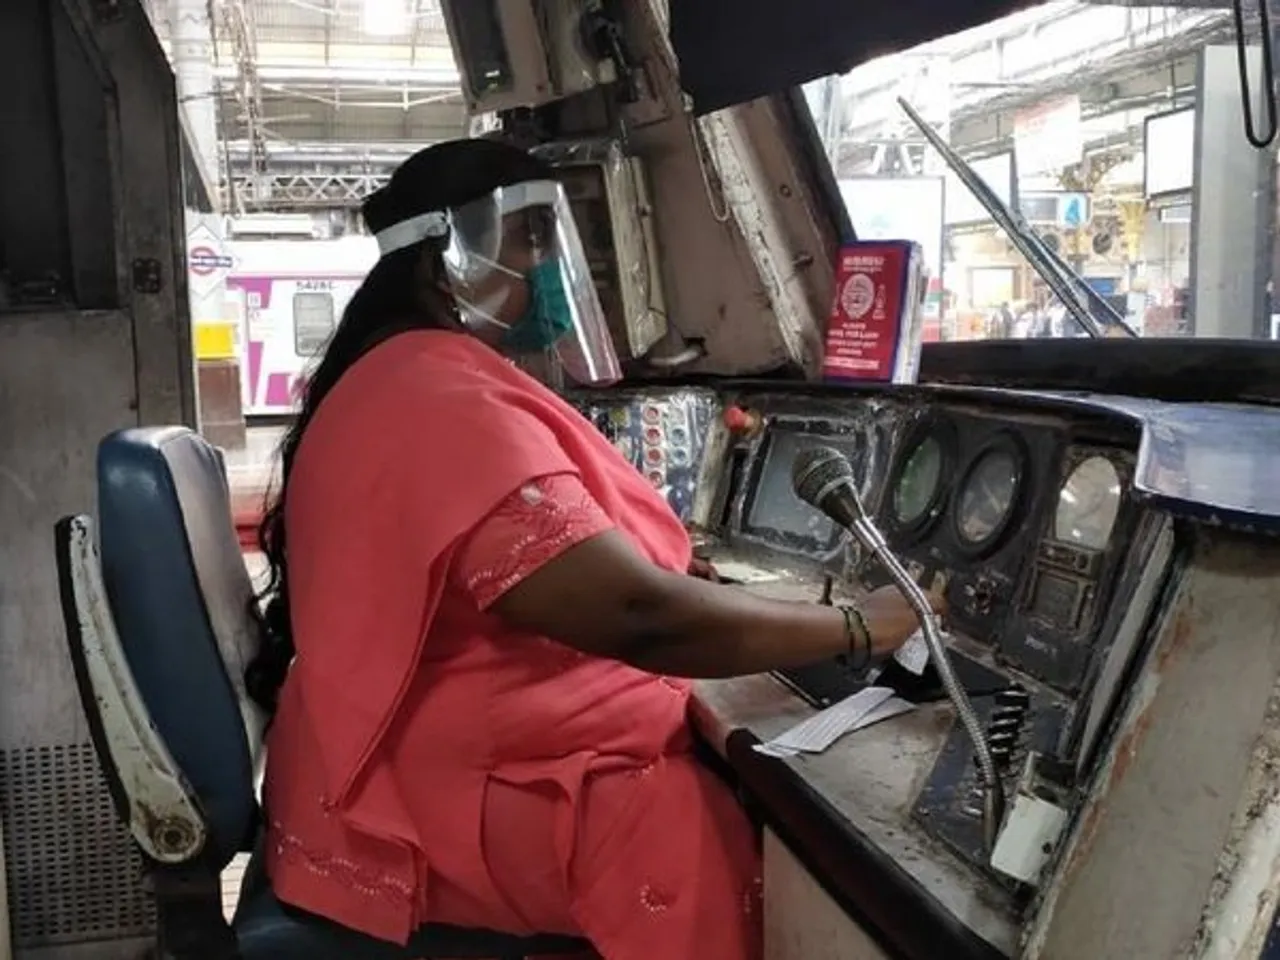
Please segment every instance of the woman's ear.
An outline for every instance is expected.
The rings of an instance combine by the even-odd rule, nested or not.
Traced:
[[[426,244],[417,265],[416,276],[417,298],[424,309],[434,315],[455,318],[457,311],[452,287],[446,272],[439,252]]]

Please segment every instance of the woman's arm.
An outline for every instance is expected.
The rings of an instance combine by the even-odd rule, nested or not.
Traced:
[[[736,676],[808,664],[850,651],[843,613],[837,608],[805,603],[790,603],[753,596],[748,591],[662,570],[640,556],[621,533],[609,531],[590,537],[536,569],[494,601],[490,609],[512,627],[546,636],[587,653],[617,659],[654,673],[695,678]],[[872,593],[860,607],[870,630],[873,654],[886,656],[907,640],[918,625],[906,601],[891,587]],[[934,609],[942,613],[943,600],[934,597]]]

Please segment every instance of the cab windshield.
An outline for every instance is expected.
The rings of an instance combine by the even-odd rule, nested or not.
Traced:
[[[910,238],[921,245],[929,277],[925,314],[925,340],[1032,339],[1114,336],[1274,339],[1280,334],[1280,313],[1273,313],[1271,293],[1276,267],[1276,130],[1270,66],[1270,26],[1248,0],[1239,15],[1232,6],[1117,6],[1071,1],[1044,4],[806,85],[805,94],[855,233],[861,239]]]

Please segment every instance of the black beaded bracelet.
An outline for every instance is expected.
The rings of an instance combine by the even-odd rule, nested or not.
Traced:
[[[844,618],[845,637],[854,670],[860,670],[869,665],[872,657],[870,632],[863,613],[857,606],[850,604],[837,604]],[[859,663],[857,655],[859,646],[863,647],[863,655]]]
[[[869,666],[871,662],[873,654],[872,649],[872,641],[870,629],[861,607],[853,606],[853,613],[857,621],[858,627],[862,634],[864,653],[863,667]]]

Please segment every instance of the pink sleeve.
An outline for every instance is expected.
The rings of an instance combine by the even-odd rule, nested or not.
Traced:
[[[454,582],[472,598],[479,609],[484,610],[527,576],[571,547],[613,527],[613,523],[575,475],[565,473],[541,477],[527,483],[510,495],[469,533],[455,556],[453,574]]]

